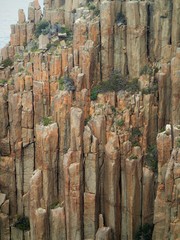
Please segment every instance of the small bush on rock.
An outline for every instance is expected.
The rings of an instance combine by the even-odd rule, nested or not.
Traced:
[[[5,68],[9,66],[12,66],[13,65],[13,61],[9,58],[6,59],[1,62],[1,65],[5,66],[3,67]]]
[[[50,205],[50,209],[55,209],[59,207],[60,207],[60,205],[58,201],[56,202],[55,202]]]
[[[59,89],[62,90],[71,91],[75,91],[76,87],[75,87],[73,79],[68,76],[65,76],[60,79],[59,80]]]
[[[35,36],[38,37],[42,34],[45,35],[49,33],[50,29],[50,23],[49,22],[45,20],[41,20],[36,26],[35,31]]]
[[[178,138],[176,142],[176,145],[179,149],[180,147],[180,138]]]
[[[116,22],[119,24],[126,25],[127,22],[126,19],[125,15],[121,12],[119,12],[116,17]]]
[[[117,126],[121,127],[125,125],[123,124],[125,124],[123,119],[117,121]]]
[[[147,65],[146,65],[141,69],[140,74],[141,75],[148,75],[152,76],[153,74],[153,68]]]
[[[139,146],[139,137],[143,135],[142,134],[138,127],[136,127],[132,129],[132,134],[130,138],[130,140],[132,144],[132,146]]]
[[[135,79],[131,81],[127,81],[121,76],[119,72],[113,71],[111,75],[109,80],[107,81],[102,82],[95,86],[91,89],[91,100],[96,100],[99,93],[112,92],[117,92],[121,90],[125,90],[134,93],[139,91],[138,79]]]
[[[24,216],[19,216],[17,220],[14,224],[14,228],[15,227],[23,231],[27,231],[31,229],[30,228],[29,218]]]
[[[151,146],[149,146],[148,149],[147,154],[145,156],[145,164],[149,167],[150,167],[151,170],[156,173],[158,170],[158,157],[157,146],[155,145]]]
[[[7,83],[7,80],[5,79],[0,79],[0,85],[3,85]]]
[[[42,122],[43,125],[46,126],[50,125],[52,122],[52,121],[51,117],[43,117]]]
[[[145,225],[139,227],[139,229],[135,235],[135,240],[150,240],[152,239],[153,225],[151,224],[145,223],[147,224],[143,224]]]

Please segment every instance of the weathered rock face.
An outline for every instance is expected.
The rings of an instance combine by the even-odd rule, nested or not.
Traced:
[[[161,176],[158,180],[157,196],[155,202],[154,221],[155,227],[154,225],[153,239],[159,239],[160,236],[163,239],[178,239],[180,236],[179,228],[180,224],[179,213],[179,182],[180,174],[179,176],[180,171],[179,154],[179,136],[179,128],[175,127],[170,132],[170,126],[167,126],[165,132],[159,134],[157,139],[158,143],[159,161],[160,166],[159,169],[159,175]],[[167,142],[169,139],[170,143],[168,145]],[[173,145],[172,147],[171,142]]]
[[[150,232],[154,223],[153,239],[169,239],[176,240],[180,238],[179,189],[180,172],[179,167],[180,132],[179,127],[180,121],[179,90],[180,74],[179,32],[180,26],[179,1],[107,1],[86,3],[85,1],[44,0],[44,19],[49,21],[50,25],[58,28],[60,23],[63,32],[59,34],[50,32],[46,35],[40,35],[39,40],[34,34],[34,30],[42,15],[38,0],[29,5],[27,22],[23,11],[19,10],[18,23],[11,26],[11,43],[1,50],[1,60],[13,59],[13,65],[2,62],[0,69],[0,119],[0,239],[29,240],[79,240],[83,239],[112,240],[133,240],[146,227]],[[18,229],[19,220],[16,215],[23,217],[22,226]],[[115,81],[114,90],[121,85],[120,91],[110,91]],[[140,86],[139,90],[135,84],[134,77],[138,80]],[[29,218],[30,226],[25,224],[25,217]],[[100,88],[105,86],[105,90]]]

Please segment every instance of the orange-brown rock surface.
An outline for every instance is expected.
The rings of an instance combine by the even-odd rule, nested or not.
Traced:
[[[175,240],[180,239],[180,135],[180,45],[180,26],[179,1],[156,0],[152,1],[92,1],[44,0],[43,16],[39,3],[35,0],[29,6],[27,19],[22,9],[18,13],[18,23],[11,26],[10,43],[1,50],[0,63],[0,240],[7,240],[126,240],[141,239],[146,229],[150,240],[168,239]],[[44,21],[49,27],[37,35],[37,26]]]

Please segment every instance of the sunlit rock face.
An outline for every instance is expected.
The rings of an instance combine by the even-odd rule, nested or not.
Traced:
[[[37,0],[30,4],[27,18],[21,9],[18,13],[18,23],[11,26],[11,42],[1,50],[0,63],[0,240],[28,240],[125,240],[142,239],[144,235],[153,240],[165,239],[180,240],[180,156],[180,100],[179,96],[180,84],[180,1],[104,1],[98,2],[51,0],[44,0],[44,7],[42,11]]]

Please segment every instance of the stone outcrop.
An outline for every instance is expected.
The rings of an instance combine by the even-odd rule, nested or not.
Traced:
[[[159,134],[157,139],[158,143],[159,161],[159,167],[158,169],[159,173],[157,193],[155,201],[154,222],[154,226],[153,239],[159,239],[160,237],[164,239],[178,239],[180,236],[179,227],[180,223],[178,206],[179,204],[179,176],[180,178],[179,172],[180,168],[179,159],[179,136],[179,128],[175,127],[174,126],[172,130],[168,124],[166,127],[166,131]]]
[[[146,227],[154,240],[163,239],[177,240],[180,236],[179,195],[179,151],[180,147],[179,76],[180,69],[179,42],[179,1],[107,1],[87,3],[83,1],[44,0],[44,8],[43,17],[38,0],[29,5],[27,21],[23,10],[19,10],[17,24],[11,26],[11,39],[9,44],[1,50],[0,83],[0,239],[45,240],[79,240],[83,239],[132,240]],[[49,21],[50,31],[45,35],[35,36],[34,31],[41,19]],[[61,28],[62,32],[51,33],[54,28]],[[20,218],[24,222],[19,226]],[[28,219],[30,223],[24,223]],[[152,234],[152,224],[154,229]]]

